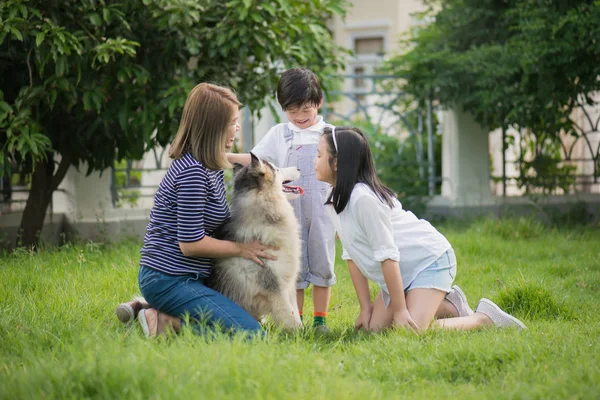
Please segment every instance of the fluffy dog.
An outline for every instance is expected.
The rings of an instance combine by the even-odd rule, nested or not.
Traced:
[[[288,199],[297,197],[303,193],[302,188],[283,184],[298,179],[300,175],[296,168],[279,169],[251,154],[252,163],[245,167],[237,166],[234,181],[231,209],[231,217],[216,236],[225,239],[241,242],[258,241],[266,245],[278,247],[280,250],[269,250],[278,260],[264,260],[264,267],[241,257],[220,258],[216,260],[208,285],[233,300],[259,321],[269,313],[276,324],[286,329],[296,329],[302,326],[297,306],[295,286],[301,262],[299,225]]]

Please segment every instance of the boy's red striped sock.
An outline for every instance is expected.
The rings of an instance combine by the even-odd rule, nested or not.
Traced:
[[[322,325],[326,325],[326,322],[327,312],[314,312],[313,324],[313,328],[314,327]]]

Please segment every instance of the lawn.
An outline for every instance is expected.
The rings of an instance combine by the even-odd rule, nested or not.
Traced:
[[[531,220],[482,221],[467,225],[442,224],[439,228],[455,247],[459,265],[456,283],[464,289],[473,308],[482,296],[490,298],[525,322],[528,331],[490,329],[476,332],[452,332],[432,331],[419,336],[400,330],[377,335],[355,332],[352,326],[359,310],[347,269],[339,260],[336,266],[338,281],[333,290],[328,334],[318,335],[311,329],[292,335],[270,330],[266,341],[251,342],[219,336],[215,338],[197,337],[187,331],[177,337],[147,341],[137,325],[125,327],[114,316],[115,305],[137,293],[137,272],[140,242],[129,242],[106,246],[100,244],[72,245],[33,253],[23,250],[0,255],[0,399],[74,398],[133,399],[220,398],[271,399],[436,398],[600,398],[600,230],[591,228],[549,229]],[[309,300],[304,314],[311,316]]]

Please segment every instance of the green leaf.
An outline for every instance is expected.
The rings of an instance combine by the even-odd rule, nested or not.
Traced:
[[[101,111],[102,105],[102,101],[103,99],[101,95],[98,91],[94,91],[92,95],[92,100],[95,106],[95,108],[98,113]]]
[[[0,127],[4,120],[8,118],[9,114],[13,112],[12,107],[7,103],[3,101],[0,101]]]
[[[127,110],[124,108],[123,108],[119,111],[118,116],[118,120],[120,128],[124,131],[127,129]]]
[[[252,12],[250,15],[253,20],[258,23],[262,23],[264,21],[262,17],[259,13],[255,12]]]
[[[28,11],[26,6],[24,4],[20,4],[19,7],[19,9],[23,18],[26,19],[27,19],[28,15]]]
[[[46,33],[45,31],[41,31],[43,32],[39,32],[36,36],[36,47],[39,47],[44,40]]]
[[[10,29],[11,32],[14,37],[18,40],[22,42],[23,40],[23,36],[21,32],[16,28],[11,26]]]
[[[99,14],[95,13],[93,13],[88,16],[88,17],[90,21],[93,25],[100,26],[102,25],[102,20]]]
[[[28,140],[32,155],[38,155],[38,147],[35,141],[36,140]]]
[[[67,58],[64,56],[60,56],[56,61],[55,68],[55,72],[57,76],[63,76],[65,73],[67,69]]]
[[[92,100],[90,91],[86,91],[85,93],[84,91],[83,98],[84,110],[87,111],[91,111],[93,108]]]
[[[43,18],[40,12],[39,11],[39,10],[32,8],[31,10],[30,8],[31,14],[32,14],[37,17],[37,18],[41,20],[42,18],[43,20]]]
[[[48,93],[49,100],[48,101],[51,109],[53,109],[55,105],[56,100],[58,95],[58,92],[55,90],[53,90]]]
[[[274,7],[269,3],[265,3],[267,2],[264,3],[260,5],[272,16],[274,16],[276,15],[276,11]]]

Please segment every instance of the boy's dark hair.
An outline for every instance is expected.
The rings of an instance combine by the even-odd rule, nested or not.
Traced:
[[[313,72],[306,68],[293,68],[285,71],[281,76],[277,88],[277,99],[283,110],[285,111],[293,107],[299,107],[305,104],[319,106],[323,97],[323,95],[319,80]]]

